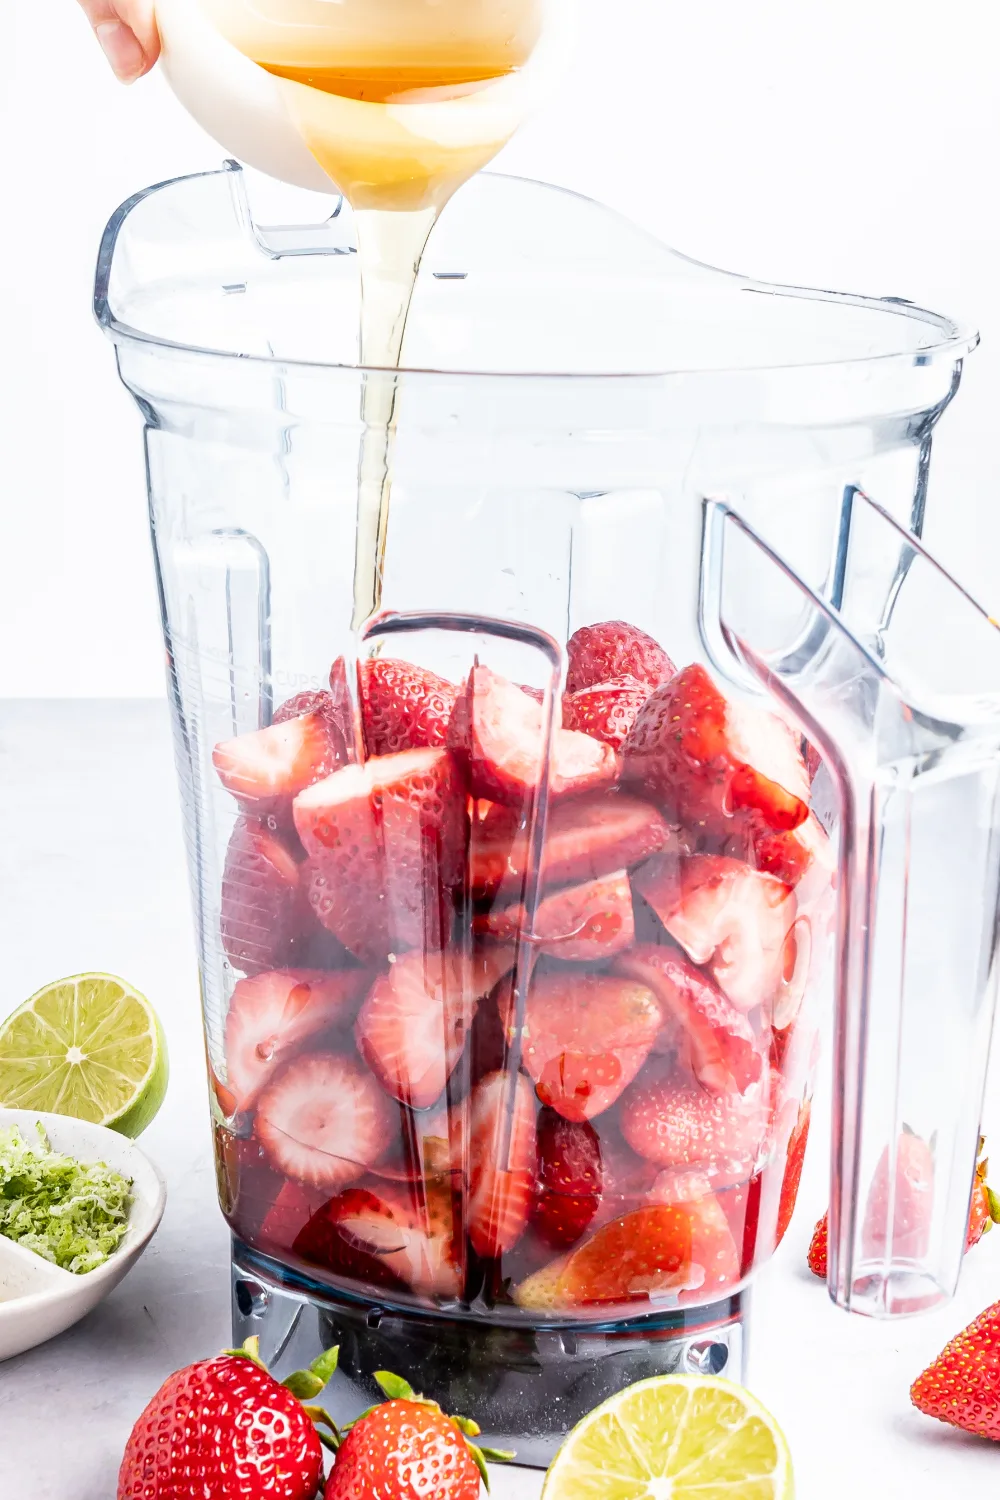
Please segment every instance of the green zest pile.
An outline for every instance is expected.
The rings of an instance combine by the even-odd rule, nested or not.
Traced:
[[[69,1272],[83,1274],[102,1266],[118,1247],[127,1231],[132,1182],[103,1163],[85,1164],[52,1150],[40,1125],[35,1147],[24,1140],[17,1127],[0,1128],[0,1233]]]

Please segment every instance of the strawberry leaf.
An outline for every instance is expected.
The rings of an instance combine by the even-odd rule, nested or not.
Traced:
[[[483,1451],[475,1445],[469,1442],[468,1446],[474,1461],[481,1475],[482,1481],[488,1494],[490,1490],[490,1481],[486,1459]]]
[[[326,1383],[310,1371],[295,1371],[281,1382],[282,1386],[301,1401],[310,1401],[322,1391]]]
[[[259,1350],[259,1336],[250,1336],[240,1349],[229,1349],[222,1351],[227,1357],[239,1359],[246,1359],[265,1370],[268,1368],[261,1358]]]
[[[321,1442],[335,1451],[339,1448],[342,1438],[340,1430],[324,1408],[314,1405],[305,1405],[304,1410],[318,1428]],[[323,1428],[329,1429],[328,1433],[324,1433]]]
[[[407,1381],[387,1371],[379,1371],[374,1374],[374,1379],[389,1400],[414,1400],[416,1394]]]
[[[452,1416],[451,1420],[466,1437],[473,1438],[477,1437],[481,1434],[481,1429],[477,1423],[471,1419],[463,1416]]]
[[[482,1447],[478,1450],[491,1462],[510,1463],[514,1461],[516,1455],[513,1450],[499,1450],[489,1447]]]
[[[1000,1201],[993,1189],[987,1186],[986,1191],[989,1207],[990,1217],[991,1223],[1000,1223]]]
[[[338,1368],[339,1358],[339,1346],[335,1346],[322,1353],[309,1367],[309,1372],[322,1381],[324,1386],[328,1383]]]

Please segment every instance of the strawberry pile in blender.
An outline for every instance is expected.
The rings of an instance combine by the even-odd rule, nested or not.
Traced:
[[[583,628],[569,641],[566,689],[546,762],[542,695],[477,664],[460,684],[404,661],[381,656],[359,664],[360,738],[341,660],[333,667],[330,691],[303,693],[277,710],[272,726],[216,746],[214,769],[239,806],[221,887],[221,939],[237,979],[225,1027],[225,1066],[214,1074],[220,1192],[233,1229],[257,1249],[333,1287],[436,1308],[497,1307],[580,1318],[708,1303],[726,1296],[782,1237],[794,1206],[806,1143],[817,1033],[811,997],[831,926],[835,873],[829,840],[809,805],[813,751],[782,718],[727,697],[701,664],[678,670],[658,643],[620,620]],[[540,867],[531,831],[545,764],[549,797]]]

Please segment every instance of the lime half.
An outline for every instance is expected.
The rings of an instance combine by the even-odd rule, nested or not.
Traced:
[[[649,1379],[623,1390],[590,1413],[570,1434],[548,1472],[541,1500],[793,1500],[794,1490],[791,1460],[786,1441],[772,1416],[741,1387],[718,1377],[669,1375]]]
[[[54,982],[36,993],[0,1025],[0,1106],[56,1113],[108,1126],[133,1139],[149,1125],[162,1104],[168,1081],[167,1048],[160,1024],[149,1002],[134,989],[112,975],[90,973]]]

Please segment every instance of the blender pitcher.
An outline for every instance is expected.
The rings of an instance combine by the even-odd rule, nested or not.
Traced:
[[[933,561],[920,542],[934,426],[954,394],[973,336],[912,305],[768,287],[691,263],[593,202],[531,182],[484,175],[462,192],[430,242],[395,383],[396,426],[382,608],[357,631],[351,628],[364,372],[357,364],[358,276],[350,211],[311,224],[293,189],[278,225],[254,215],[240,168],[153,187],[117,212],[101,246],[95,307],[145,421],[149,501],[198,937],[220,1201],[233,1233],[233,1322],[282,1367],[341,1344],[333,1414],[348,1420],[373,1399],[373,1371],[389,1366],[534,1464],[546,1464],[566,1430],[610,1390],[670,1370],[743,1374],[747,1285],[785,1233],[798,1190],[824,1009],[836,1016],[830,1293],[843,1308],[889,1317],[936,1304],[955,1289],[974,1169],[994,992],[1000,660],[998,628]]]

